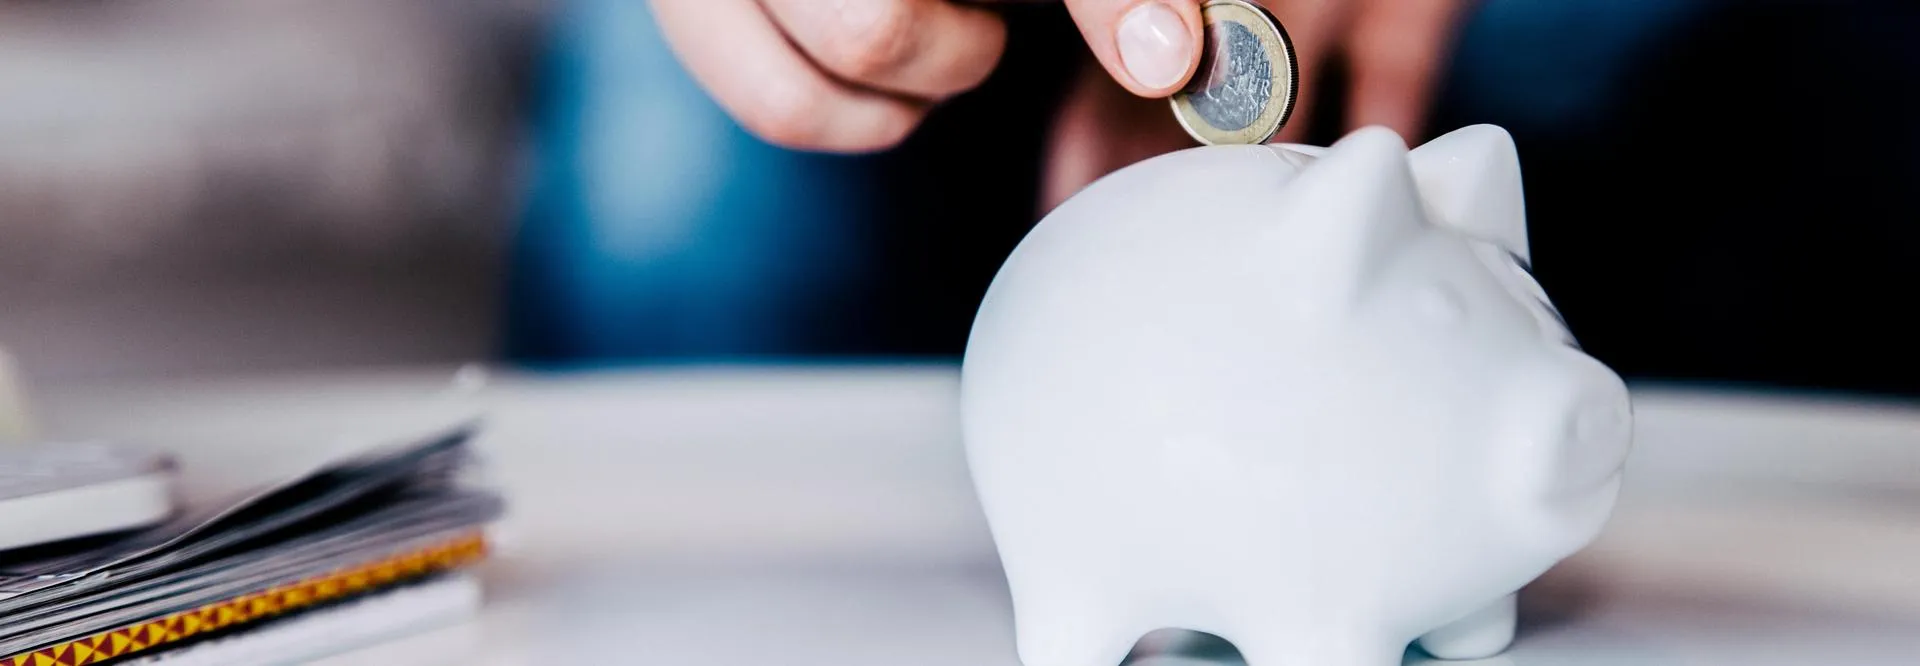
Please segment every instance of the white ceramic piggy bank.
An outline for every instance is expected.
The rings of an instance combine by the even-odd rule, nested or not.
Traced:
[[[1412,641],[1439,658],[1480,658],[1502,652],[1513,639],[1516,591],[1595,538],[1612,511],[1631,437],[1630,396],[1618,375],[1581,351],[1526,268],[1528,252],[1518,158],[1509,135],[1497,127],[1475,125],[1412,150],[1390,129],[1364,128],[1329,146],[1210,146],[1164,155],[1112,173],[1053,211],[1024,239],[994,279],[972,329],[962,372],[963,427],[971,471],[1012,591],[1018,649],[1025,666],[1114,666],[1148,632],[1167,627],[1209,632],[1233,642],[1251,666],[1385,666],[1398,663]]]

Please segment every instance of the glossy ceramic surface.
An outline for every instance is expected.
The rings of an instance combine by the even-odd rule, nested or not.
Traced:
[[[969,466],[1011,589],[1019,651],[1026,666],[1105,666],[1120,661],[1143,634],[1170,627],[1209,632],[1229,639],[1253,666],[1381,666],[1398,663],[1410,642],[1449,659],[1500,654],[1515,633],[1514,592],[1593,540],[1611,515],[1632,436],[1632,409],[1622,379],[1580,349],[1530,274],[1520,173],[1514,143],[1497,127],[1475,125],[1411,150],[1390,129],[1362,128],[1326,149],[1301,146],[1208,146],[1161,156],[1111,174],[1057,208],[1032,231],[1005,264],[980,306],[962,371],[962,424]]]

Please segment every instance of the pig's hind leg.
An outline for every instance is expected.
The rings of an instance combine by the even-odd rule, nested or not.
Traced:
[[[1481,609],[1421,637],[1418,642],[1420,648],[1436,658],[1451,660],[1483,659],[1497,655],[1506,650],[1514,639],[1517,623],[1517,595],[1510,594]]]

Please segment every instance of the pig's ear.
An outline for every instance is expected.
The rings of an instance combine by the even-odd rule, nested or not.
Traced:
[[[1410,159],[1420,191],[1436,218],[1434,222],[1498,245],[1526,261],[1530,260],[1520,168],[1516,146],[1510,135],[1498,126],[1482,124],[1465,127],[1446,134],[1413,150]]]
[[[1386,127],[1369,127],[1354,131],[1327,149],[1284,186],[1268,244],[1260,250],[1268,271],[1295,285],[1294,293],[1311,293],[1327,299],[1326,303],[1352,304],[1391,260],[1394,249],[1426,227],[1425,216],[1409,163],[1404,139]]]

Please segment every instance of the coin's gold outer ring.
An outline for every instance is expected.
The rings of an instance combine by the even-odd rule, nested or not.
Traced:
[[[1232,20],[1250,26],[1273,63],[1275,54],[1284,66],[1274,68],[1285,76],[1283,91],[1268,102],[1251,125],[1236,131],[1221,130],[1206,123],[1192,106],[1185,90],[1168,98],[1177,121],[1195,139],[1205,145],[1238,144],[1261,144],[1270,140],[1289,119],[1296,103],[1299,77],[1297,57],[1289,35],[1276,19],[1264,8],[1245,0],[1211,0],[1202,7],[1204,22],[1209,25],[1217,21]],[[1259,30],[1262,25],[1270,30]]]

